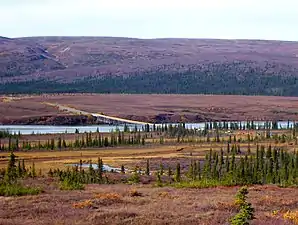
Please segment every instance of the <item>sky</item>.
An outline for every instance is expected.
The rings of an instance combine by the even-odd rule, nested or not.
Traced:
[[[273,0],[161,0],[0,0],[0,36],[13,37],[40,36],[106,36],[148,38],[203,38],[236,39],[258,39],[298,41],[298,0],[285,0],[281,1]]]

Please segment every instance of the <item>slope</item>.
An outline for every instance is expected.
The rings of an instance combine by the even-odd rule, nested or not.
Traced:
[[[116,93],[194,93],[268,95],[298,95],[298,43],[292,42],[252,40],[183,39],[141,39],[106,37],[27,37],[29,38],[9,39],[1,42],[1,53],[9,55],[0,59],[1,85],[0,93],[28,93],[51,92],[83,92]],[[18,65],[11,69],[12,62]],[[22,43],[21,47],[15,47]]]

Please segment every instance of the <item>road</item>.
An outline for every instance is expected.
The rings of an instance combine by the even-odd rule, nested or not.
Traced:
[[[59,109],[60,110],[67,111],[75,114],[90,115],[104,119],[117,121],[118,122],[134,124],[143,125],[149,124],[147,125],[153,125],[153,124],[145,122],[130,120],[117,117],[109,116],[97,113],[93,113],[80,110],[76,109],[72,107],[62,105],[58,104],[56,104],[45,102],[45,104],[55,107],[58,107]]]

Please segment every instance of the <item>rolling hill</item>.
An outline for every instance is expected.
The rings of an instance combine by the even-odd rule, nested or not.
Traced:
[[[39,93],[72,92],[121,93],[146,93],[219,94],[268,95],[277,95],[298,96],[298,42],[291,42],[256,40],[227,40],[205,39],[142,39],[107,37],[32,37],[11,39],[0,36],[0,93]]]

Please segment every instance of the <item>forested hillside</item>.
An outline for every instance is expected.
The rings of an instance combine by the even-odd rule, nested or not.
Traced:
[[[298,96],[298,43],[292,42],[240,40],[186,39],[158,39],[148,40],[121,38],[87,37],[42,37],[11,39],[0,37],[0,94],[13,93],[40,93],[73,92],[118,93],[167,93],[200,94],[229,94],[252,95],[275,95]]]

